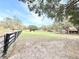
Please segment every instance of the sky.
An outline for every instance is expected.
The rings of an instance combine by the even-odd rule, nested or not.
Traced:
[[[4,20],[2,19],[6,17],[11,17],[15,16],[19,18],[22,22],[23,24],[27,26],[28,25],[34,25],[38,26],[45,25],[49,25],[53,23],[55,21],[53,20],[52,20],[46,17],[42,18],[44,17],[40,17],[32,12],[30,12],[26,4],[23,3],[18,1],[19,0],[0,0],[0,20]],[[66,1],[67,0],[62,0],[61,3],[65,3]]]
[[[61,0],[60,4],[61,3],[62,4],[66,4],[68,0]]]

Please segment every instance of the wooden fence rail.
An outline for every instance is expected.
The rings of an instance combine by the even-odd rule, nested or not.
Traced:
[[[3,57],[4,56],[7,54],[8,47],[9,48],[13,42],[15,42],[18,37],[21,33],[23,31],[15,31],[17,32],[9,33],[8,33],[3,36],[0,37],[4,37],[2,41],[0,42],[1,46],[0,49]]]

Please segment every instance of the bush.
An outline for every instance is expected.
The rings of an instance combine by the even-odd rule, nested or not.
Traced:
[[[38,29],[38,27],[34,25],[29,25],[28,29],[31,31],[39,30]]]

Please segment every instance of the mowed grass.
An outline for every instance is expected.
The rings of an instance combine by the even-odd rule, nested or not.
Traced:
[[[47,32],[43,32],[37,31],[33,32],[23,31],[22,34],[23,37],[26,38],[44,38],[42,39],[48,38],[48,39],[60,37],[61,36],[56,35],[58,34]]]
[[[68,39],[79,39],[79,35],[75,35],[65,34],[58,34],[51,32],[47,32],[35,31],[36,32],[23,31],[21,34],[22,38],[26,40],[31,39],[35,39],[40,40],[40,39],[44,40],[48,39],[46,40],[55,40]]]
[[[28,36],[32,37],[30,36],[37,37],[52,37],[52,36],[56,37],[57,35],[54,33],[46,32],[42,32],[38,31],[32,32],[23,31],[22,34],[24,37],[30,37]]]

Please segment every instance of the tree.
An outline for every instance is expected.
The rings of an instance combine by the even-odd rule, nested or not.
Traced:
[[[45,25],[43,25],[39,28],[42,29],[43,31],[47,31],[47,26]]]
[[[23,25],[19,19],[14,17],[13,18],[9,17],[5,17],[0,23],[0,26],[2,26],[7,29],[7,28],[13,30],[18,29],[22,29],[23,27]]]
[[[7,17],[3,19],[3,22],[2,20],[0,24],[5,28],[11,28],[13,23],[12,22],[13,20],[11,18]]]
[[[69,1],[71,2],[67,5],[66,10],[67,17],[68,16],[72,16],[69,18],[69,22],[73,23],[73,24],[76,28],[78,31],[79,33],[79,6],[78,8],[79,4],[79,3],[77,3],[79,0],[72,0],[74,1]]]
[[[68,31],[70,27],[74,27],[72,23],[64,20],[63,22],[53,24],[52,28],[53,26],[53,30],[55,30],[57,32],[64,33],[62,32],[64,29],[65,32],[69,32]]]
[[[38,27],[34,25],[29,25],[28,28],[31,32],[32,31],[38,30]]]
[[[69,20],[71,22],[75,25],[79,25],[79,10],[78,12],[79,8],[78,5],[79,7],[79,3],[77,3],[79,0],[69,0],[71,1],[67,4],[66,8],[66,12],[67,16],[71,16]]]
[[[75,25],[79,25],[79,19],[78,14],[79,16],[79,11],[76,11],[79,9],[76,4],[79,0],[69,0],[69,1],[66,5],[62,4],[60,4],[60,1],[62,0],[19,0],[25,3],[27,3],[27,4],[29,8],[29,10],[34,12],[40,16],[45,14],[46,16],[52,19],[53,19],[54,17],[56,22],[60,22],[67,19],[68,16],[72,16],[69,20],[69,22],[71,22]],[[66,17],[66,19],[63,18]]]
[[[52,32],[52,25],[43,25],[39,28],[44,31]]]
[[[36,13],[37,15],[38,13],[38,16],[44,15],[44,13],[47,17],[54,18],[57,14],[57,13],[59,6],[59,2],[62,0],[18,0],[24,2],[25,4],[26,2],[28,6],[30,11],[32,11]]]

